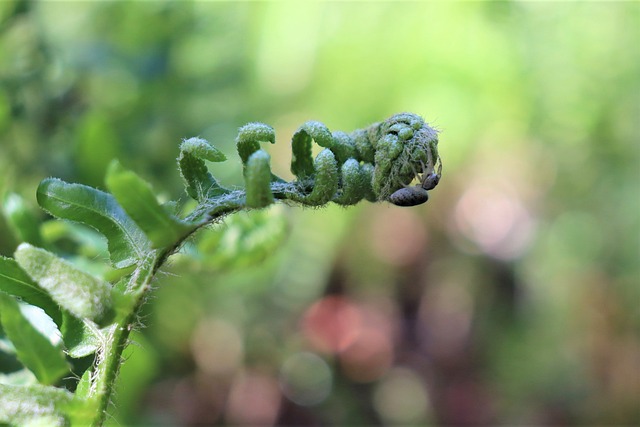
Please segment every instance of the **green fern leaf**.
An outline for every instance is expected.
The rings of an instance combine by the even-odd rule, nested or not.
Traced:
[[[114,160],[109,167],[106,178],[106,183],[109,190],[126,212],[144,232],[151,241],[154,248],[165,247],[174,243],[190,232],[193,227],[173,216],[158,202],[149,184],[132,171],[125,170],[118,161]]]
[[[4,331],[15,347],[17,357],[36,377],[41,384],[48,385],[54,384],[63,376],[69,372],[69,367],[65,359],[65,355],[60,347],[55,345],[37,329],[22,312],[19,303],[12,297],[0,291],[0,318]]]
[[[15,255],[16,261],[39,286],[47,291],[60,306],[78,318],[87,318],[97,322],[104,320],[110,313],[112,307],[111,288],[110,284],[99,279],[89,274],[79,270],[68,262],[45,250],[23,243],[17,248]]]
[[[51,298],[47,292],[38,286],[20,267],[16,261],[10,258],[0,257],[0,291],[18,298],[25,302],[38,307],[44,310],[46,314],[50,316],[56,324],[60,327],[62,323],[62,316],[60,308]]]
[[[0,384],[0,422],[15,425],[47,425],[52,427],[61,426],[67,424],[61,412],[62,409],[73,405],[73,394],[65,390],[49,386],[36,385],[22,386],[16,386]]]
[[[224,154],[211,145],[206,140],[195,137],[183,141],[180,147],[180,155],[178,158],[178,166],[185,183],[186,190],[189,196],[198,201],[204,201],[206,198],[228,193],[229,191],[221,186],[217,181],[208,171],[205,163],[205,159],[212,162],[221,162],[226,160]]]
[[[40,206],[51,214],[59,218],[81,223],[91,227],[103,234],[107,239],[111,262],[118,268],[123,268],[131,265],[145,256],[150,247],[150,242],[144,233],[125,212],[112,195],[88,186],[77,184],[70,184],[58,179],[51,178],[41,181],[37,191],[37,199]]]

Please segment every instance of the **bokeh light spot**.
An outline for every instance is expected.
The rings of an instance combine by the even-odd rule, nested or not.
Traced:
[[[234,380],[232,384],[227,403],[225,419],[232,424],[241,425],[252,425],[269,426],[275,423],[279,410],[281,399],[277,381],[273,378],[262,374],[252,373],[240,373]]]
[[[500,259],[514,259],[521,255],[528,246],[533,235],[534,223],[531,215],[518,198],[507,191],[483,186],[470,186],[460,198],[455,208],[454,218],[456,228],[462,235],[476,244],[483,252]]]
[[[382,376],[391,366],[393,357],[393,350],[390,337],[382,332],[371,328],[367,328],[362,330],[355,342],[340,354],[340,359],[342,367],[346,376],[352,380],[358,382],[370,382],[375,380]]]
[[[215,375],[225,375],[232,374],[238,367],[242,361],[244,350],[241,334],[235,326],[226,320],[220,319],[207,319],[200,322],[196,327],[192,336],[191,343],[191,348],[194,360],[199,369],[208,374]]]
[[[325,400],[330,393],[332,388],[333,379],[331,370],[327,363],[320,357],[314,353],[306,352],[300,352],[289,357],[282,365],[280,376],[280,383],[281,389],[286,397],[295,403],[302,406],[312,406],[320,403]]]
[[[417,211],[403,210],[395,209],[379,209],[375,211],[373,220],[371,224],[372,250],[375,256],[390,265],[401,266],[409,265],[419,257],[426,242],[426,231]]]
[[[387,376],[377,387],[374,394],[374,404],[377,411],[387,424],[398,424],[417,423],[424,422],[430,408],[429,398],[425,386],[418,376],[412,371],[406,368],[398,367],[389,372]]]
[[[327,296],[316,302],[306,311],[302,323],[302,327],[305,335],[316,349],[326,352],[338,352],[346,348],[353,343],[359,332],[361,327],[361,316],[357,307],[345,298],[340,296]]]

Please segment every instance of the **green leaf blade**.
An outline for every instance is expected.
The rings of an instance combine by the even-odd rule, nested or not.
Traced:
[[[107,187],[125,211],[143,231],[151,241],[154,248],[169,246],[175,243],[191,231],[192,227],[169,214],[166,209],[162,207],[156,198],[149,184],[132,171],[125,170],[118,161],[113,161],[108,170],[106,180]]]
[[[54,384],[63,376],[69,372],[69,367],[66,361],[65,356],[61,348],[53,344],[33,326],[29,320],[22,312],[19,303],[12,297],[0,292],[0,319],[5,332],[15,347],[17,357],[36,377],[41,384],[48,385]]]
[[[183,141],[180,148],[181,150],[189,153],[198,158],[214,162],[222,162],[226,160],[226,156],[207,141],[201,138],[193,137]]]
[[[73,398],[73,394],[65,390],[49,386],[36,385],[22,386],[17,386],[0,384],[0,422],[15,425],[27,425],[30,423],[38,422],[46,418],[52,426],[64,425],[65,420],[61,412],[67,407],[72,404]]]
[[[349,159],[341,166],[342,186],[342,193],[334,199],[335,202],[344,205],[352,205],[357,203],[362,199],[362,195],[371,190],[369,177],[365,171],[360,166],[358,162],[354,159]]]
[[[37,200],[41,207],[56,217],[82,223],[95,229],[106,237],[111,260],[115,267],[122,268],[132,265],[144,257],[150,243],[144,233],[125,212],[112,195],[82,184],[70,184],[58,179],[51,178],[41,181],[37,191]]]
[[[306,203],[313,206],[320,206],[327,203],[333,198],[337,191],[339,182],[338,176],[337,162],[333,153],[329,149],[325,149],[319,153],[314,162],[314,169],[316,170],[314,187],[311,193],[305,200]]]
[[[306,131],[304,125],[292,136],[292,149],[291,172],[295,175],[302,179],[313,175],[315,171],[312,155],[312,138]]]
[[[223,227],[216,227],[201,235],[197,243],[197,252],[193,255],[207,267],[216,270],[223,270],[245,268],[258,264],[266,259],[283,244],[287,235],[287,221],[284,216],[282,205],[273,205],[267,209],[242,212],[229,216],[225,221]]]
[[[65,311],[63,324],[61,331],[66,349],[68,355],[73,358],[80,358],[94,353],[97,349],[100,343],[99,335],[97,335],[98,331],[92,330],[86,322]]]
[[[42,237],[40,233],[39,221],[35,214],[25,202],[23,198],[17,194],[13,193],[8,193],[4,199],[3,208],[4,215],[11,230],[18,240],[22,242],[27,242],[35,245],[42,246]]]
[[[268,142],[274,144],[275,142],[275,132],[273,128],[265,123],[253,122],[245,125],[240,128],[236,140],[236,144],[237,150],[243,164],[246,165],[251,155],[260,149],[259,142]]]
[[[55,302],[78,318],[86,318],[99,322],[109,315],[112,307],[111,294],[111,288],[109,284],[89,274],[79,270],[66,261],[45,250],[23,243],[17,249],[15,255],[16,261],[39,286],[47,291]]]
[[[56,324],[60,327],[62,323],[62,315],[59,307],[43,289],[38,286],[18,264],[14,259],[2,257],[0,255],[0,291],[18,298],[25,302],[43,309],[47,315],[51,317]]]
[[[185,188],[189,196],[198,201],[202,201],[207,198],[229,193],[229,191],[220,185],[217,181],[208,171],[205,160],[216,162],[221,162],[227,159],[224,154],[203,139],[195,137],[183,141],[180,147],[180,154],[177,160],[180,173],[185,183]]]
[[[263,150],[258,150],[251,155],[248,160],[245,173],[246,187],[246,201],[248,207],[257,208],[263,208],[273,203],[274,197],[270,187],[271,174],[270,167],[270,155]]]

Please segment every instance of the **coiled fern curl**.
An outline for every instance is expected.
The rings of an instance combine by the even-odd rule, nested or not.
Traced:
[[[246,185],[244,190],[232,191],[221,186],[206,169],[204,159],[215,162],[225,160],[225,156],[200,137],[183,141],[178,162],[189,195],[202,204],[192,216],[216,216],[220,213],[246,208],[262,208],[277,200],[288,201],[309,206],[319,206],[332,202],[344,205],[353,205],[364,199],[371,201],[386,201],[403,206],[420,204],[428,199],[427,191],[435,187],[440,179],[442,164],[437,150],[438,134],[419,115],[401,112],[386,120],[348,134],[340,131],[332,132],[322,123],[314,121],[305,122],[293,135],[291,171],[298,178],[290,183],[271,173],[269,153],[259,147],[261,142],[275,143],[275,132],[271,126],[261,123],[250,123],[240,128],[236,141],[238,152],[243,164]],[[325,149],[312,159],[312,141]],[[408,185],[417,178],[418,184],[412,188]]]

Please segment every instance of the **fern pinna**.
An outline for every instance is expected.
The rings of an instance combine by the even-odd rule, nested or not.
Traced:
[[[438,152],[437,132],[415,114],[402,113],[353,133],[331,132],[321,122],[304,123],[293,135],[291,170],[297,179],[289,182],[272,173],[268,153],[259,147],[262,142],[275,143],[274,129],[262,123],[251,123],[240,128],[236,141],[246,186],[242,191],[224,188],[208,171],[205,161],[220,162],[226,159],[222,153],[203,139],[191,138],[181,143],[178,165],[188,195],[198,203],[187,215],[178,215],[175,203],[161,204],[147,182],[115,161],[109,167],[105,181],[108,192],[51,178],[43,180],[37,191],[37,202],[52,216],[91,227],[106,238],[111,268],[99,277],[79,269],[76,264],[53,253],[36,231],[38,222],[31,221],[16,195],[6,198],[4,213],[8,222],[23,240],[12,258],[0,257],[0,351],[23,367],[0,373],[0,422],[18,425],[99,425],[103,423],[125,347],[156,272],[191,234],[235,211],[263,208],[275,202],[321,207],[330,202],[351,206],[364,199],[371,201],[386,201],[399,206],[412,206],[427,202],[428,194],[440,181],[442,164]],[[62,339],[55,343],[36,328],[27,306],[36,306],[44,311]],[[88,358],[94,361],[78,372],[76,360]],[[324,149],[313,159],[312,141]],[[68,381],[73,374],[78,376],[77,381]]]

